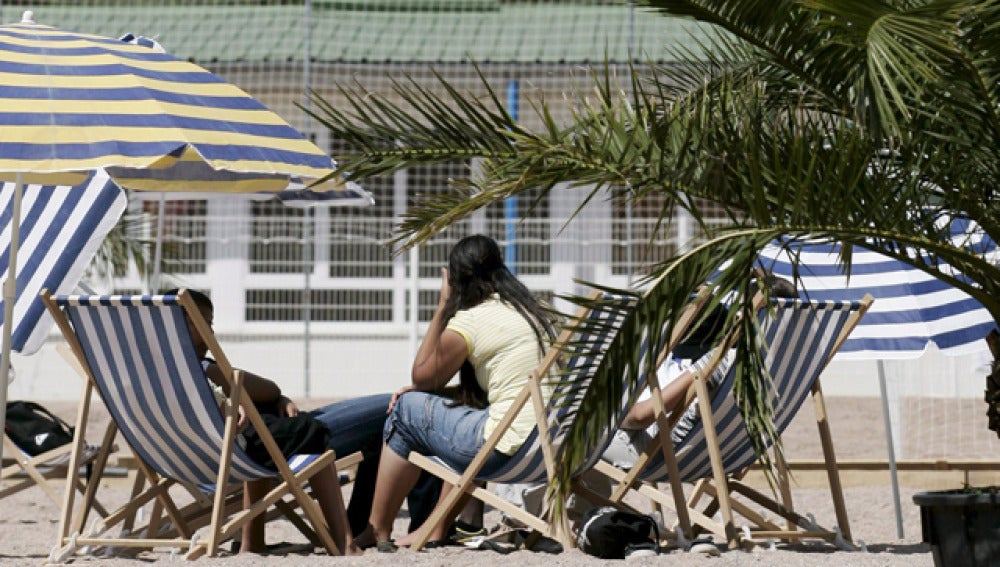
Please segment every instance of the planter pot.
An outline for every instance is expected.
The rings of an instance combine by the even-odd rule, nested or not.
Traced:
[[[1000,494],[993,492],[975,493],[959,490],[918,493],[913,496],[914,503],[921,507],[922,540],[931,546],[936,567],[957,567],[961,566],[980,567],[1000,565]]]

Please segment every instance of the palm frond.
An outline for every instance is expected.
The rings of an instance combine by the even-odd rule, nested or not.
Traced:
[[[98,249],[88,270],[88,277],[109,281],[127,272],[130,264],[135,265],[141,278],[147,281],[153,271],[153,260],[150,253],[152,243],[146,239],[135,238],[137,234],[144,232],[143,228],[148,226],[149,216],[144,213],[135,214],[126,212],[109,232]]]
[[[359,179],[389,173],[411,166],[471,157],[506,157],[514,154],[507,134],[523,131],[521,127],[509,114],[493,91],[489,90],[487,100],[465,97],[435,71],[434,75],[444,94],[439,94],[411,79],[404,83],[393,79],[393,92],[401,101],[397,103],[375,93],[366,92],[360,87],[338,87],[345,100],[349,101],[350,109],[341,110],[314,92],[311,97],[316,109],[301,108],[358,152],[335,156],[340,164],[335,175],[346,174],[349,179]]]
[[[732,294],[746,294],[749,278],[757,260],[757,251],[780,233],[774,231],[749,229],[731,232],[700,246],[671,262],[640,298],[633,312],[625,318],[603,357],[594,357],[594,367],[590,369],[591,385],[576,410],[584,419],[575,419],[567,430],[557,453],[559,477],[554,482],[552,489],[565,496],[570,488],[571,476],[595,449],[604,432],[617,426],[622,417],[620,402],[626,394],[632,401],[639,394],[642,377],[655,375],[656,355],[673,333],[679,317],[697,289],[711,279],[715,303]],[[748,355],[739,359],[749,367],[742,374],[735,393],[743,408],[753,408],[744,416],[752,437],[762,440],[774,438],[770,411],[754,397],[764,390],[761,376],[766,374],[751,332],[744,332],[737,348]],[[640,360],[639,343],[651,345],[651,354]],[[719,273],[719,258],[729,258],[728,266]],[[576,304],[590,305],[582,298],[571,298]],[[586,350],[587,345],[571,345],[575,349]]]
[[[412,246],[484,207],[529,190],[542,197],[565,186],[587,188],[586,202],[600,198],[657,199],[662,220],[682,210],[694,217],[703,244],[654,266],[640,283],[646,290],[593,371],[594,381],[559,449],[560,475],[553,489],[566,493],[570,476],[604,430],[620,419],[618,402],[652,371],[650,359],[640,360],[635,346],[645,340],[660,346],[694,290],[710,278],[716,297],[729,296],[736,302],[726,330],[736,332],[738,405],[760,457],[774,433],[764,393],[768,378],[754,341],[757,320],[747,299],[747,276],[763,246],[780,236],[792,243],[807,238],[841,244],[843,270],[850,273],[853,246],[876,250],[937,277],[977,298],[1000,322],[1000,269],[978,251],[952,241],[943,219],[971,219],[993,242],[1000,241],[1000,51],[1000,3],[995,1],[843,0],[649,0],[644,3],[661,14],[705,21],[720,30],[689,49],[675,49],[676,64],[630,68],[629,82],[621,84],[608,65],[593,71],[589,90],[569,94],[563,101],[529,100],[540,128],[531,130],[514,121],[482,74],[482,98],[462,93],[438,75],[432,88],[411,81],[395,82],[392,99],[345,87],[348,109],[340,110],[316,97],[314,116],[355,152],[335,156],[353,180],[418,165],[475,157],[483,158],[477,175],[454,180],[451,192],[423,200],[406,213],[393,242]],[[727,224],[717,227],[707,221],[709,206],[720,208]],[[569,105],[570,120],[557,122],[553,104]]]

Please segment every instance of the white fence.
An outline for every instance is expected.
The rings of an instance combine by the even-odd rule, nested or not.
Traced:
[[[216,305],[215,326],[225,349],[235,364],[277,380],[284,390],[295,397],[347,397],[394,390],[407,381],[412,355],[437,302],[439,271],[454,240],[473,232],[488,233],[516,250],[515,270],[531,289],[546,297],[581,292],[577,278],[625,288],[643,272],[646,265],[676,252],[677,243],[696,232],[682,217],[656,230],[656,220],[623,213],[620,205],[606,201],[590,204],[568,225],[565,215],[529,218],[514,224],[514,242],[505,241],[507,219],[486,212],[464,221],[421,248],[394,256],[383,244],[390,236],[394,218],[357,210],[317,209],[307,212],[274,204],[232,199],[166,201],[164,220],[165,279],[159,287],[189,287],[208,292]],[[895,443],[901,457],[974,458],[997,443],[986,430],[981,399],[984,357],[948,358],[932,352],[919,360],[887,362],[891,408],[898,429]],[[19,378],[12,384],[11,398],[75,398],[79,381],[53,349],[59,338],[53,336],[40,354],[13,359]],[[879,396],[878,378],[875,362],[835,362],[824,377],[824,388],[830,396]],[[133,272],[111,283],[89,282],[100,291],[144,292],[146,286]],[[578,205],[581,192],[559,187],[546,204],[550,212]],[[155,211],[160,204],[157,195],[133,195],[132,209]],[[135,236],[148,240],[155,238],[155,217],[149,217]]]

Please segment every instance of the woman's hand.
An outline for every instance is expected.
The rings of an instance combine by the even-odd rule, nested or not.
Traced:
[[[243,431],[246,427],[248,423],[248,419],[243,406],[238,404],[237,409],[237,431]]]
[[[279,415],[289,417],[296,417],[299,413],[299,409],[295,403],[292,400],[285,396],[281,396],[277,403],[277,408]]]
[[[401,388],[392,395],[387,411],[387,414],[391,412],[400,396],[407,392],[415,389],[414,385],[410,384],[405,386]]]
[[[445,305],[450,298],[451,292],[451,287],[449,281],[449,273],[447,268],[441,268],[441,277],[442,279],[440,288],[439,303],[439,309]]]

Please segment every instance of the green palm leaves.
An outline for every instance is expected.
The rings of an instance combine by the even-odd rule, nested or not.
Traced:
[[[421,164],[474,156],[485,159],[476,178],[456,179],[453,192],[414,206],[398,228],[397,239],[408,244],[419,243],[476,210],[529,189],[547,193],[566,180],[591,189],[591,199],[608,195],[640,201],[653,193],[663,199],[665,216],[684,209],[700,222],[704,243],[661,264],[649,275],[634,317],[612,348],[623,351],[602,361],[598,376],[606,394],[623,375],[634,385],[642,371],[625,355],[645,334],[658,332],[677,317],[684,302],[725,259],[729,261],[714,282],[718,296],[729,292],[741,306],[758,250],[777,236],[821,238],[876,249],[942,278],[972,294],[1000,320],[1000,269],[967,249],[951,244],[940,220],[955,215],[970,217],[994,240],[1000,238],[996,192],[1000,163],[1000,5],[997,1],[843,0],[760,1],[663,0],[646,2],[656,10],[637,17],[692,17],[718,26],[719,34],[696,51],[673,48],[681,64],[635,67],[624,82],[616,80],[609,68],[594,70],[591,89],[560,101],[533,101],[540,128],[529,131],[512,119],[488,84],[481,99],[461,93],[441,78],[433,90],[416,83],[397,83],[391,98],[344,87],[353,106],[341,111],[318,99],[315,114],[335,136],[352,144],[355,152],[337,157],[344,171],[356,179]],[[770,435],[770,409],[758,394],[766,377],[758,356],[752,356],[752,317],[744,317],[739,342],[737,399],[761,455]],[[583,408],[593,423],[568,434],[560,457],[569,472],[589,448],[594,428],[615,421],[613,398],[597,390]],[[705,223],[707,205],[722,208],[729,223],[721,228]],[[570,121],[553,119],[554,104],[572,106]],[[965,276],[939,270],[937,260],[947,261]]]

